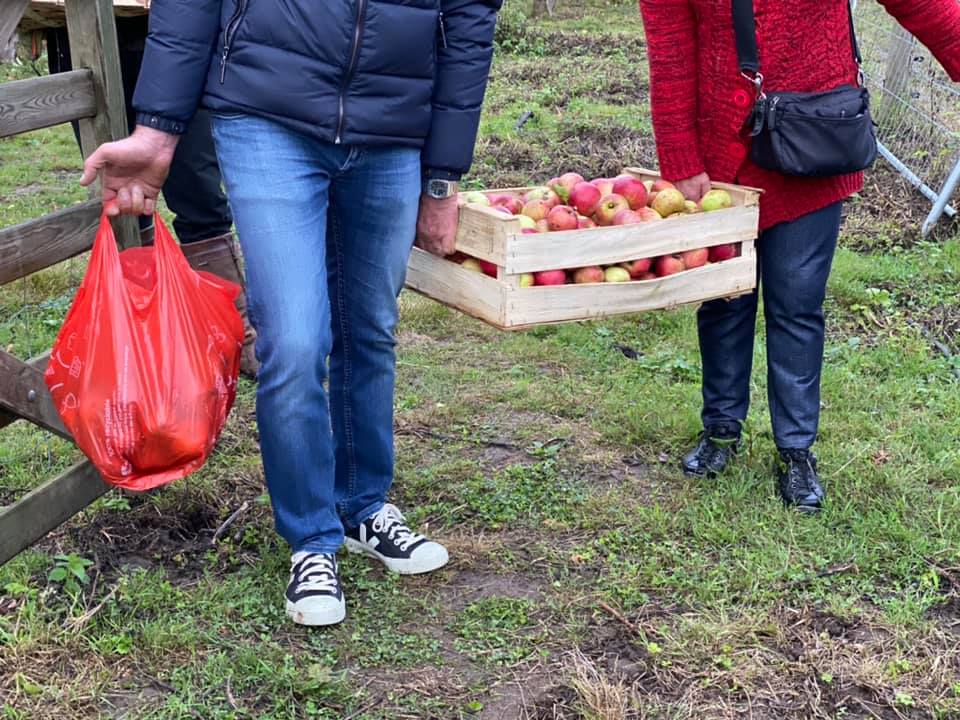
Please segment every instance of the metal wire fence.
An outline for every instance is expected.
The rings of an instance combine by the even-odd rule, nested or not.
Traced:
[[[872,94],[874,118],[878,125],[878,138],[882,156],[931,202],[931,210],[922,227],[922,234],[926,236],[943,214],[953,218],[957,212],[950,203],[960,181],[960,87],[953,83],[933,56],[917,41],[894,21],[875,0],[851,0],[866,78]]]

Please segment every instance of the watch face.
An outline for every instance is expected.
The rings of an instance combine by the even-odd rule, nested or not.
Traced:
[[[449,196],[450,192],[449,184],[447,181],[434,179],[429,182],[428,190],[428,194],[436,198],[444,198]]]

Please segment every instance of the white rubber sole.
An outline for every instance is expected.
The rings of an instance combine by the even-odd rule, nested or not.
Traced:
[[[418,548],[413,558],[407,559],[398,559],[387,557],[366,545],[347,536],[344,544],[348,552],[355,554],[361,554],[378,560],[389,570],[398,574],[407,575],[412,575],[428,573],[436,570],[447,564],[449,560],[447,549],[438,543],[431,541]]]
[[[326,626],[338,624],[344,620],[346,615],[346,609],[345,602],[335,603],[336,602],[325,603],[320,607],[314,609],[306,608],[298,608],[292,601],[286,600],[286,615],[297,624],[307,626]]]

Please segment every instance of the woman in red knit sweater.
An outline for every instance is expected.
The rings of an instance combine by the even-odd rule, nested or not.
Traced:
[[[804,511],[818,511],[824,499],[811,449],[818,431],[824,329],[823,298],[839,231],[841,201],[862,188],[862,172],[826,178],[800,178],[761,169],[748,159],[749,143],[739,133],[754,104],[754,87],[738,70],[731,0],[639,0],[649,48],[652,115],[662,176],[672,181],[690,200],[698,200],[713,180],[738,183],[765,189],[760,205],[759,269],[767,330],[768,394],[774,437],[784,464],[778,483],[783,502]],[[856,82],[858,72],[851,45],[847,0],[753,0],[757,40],[765,91],[820,92]],[[703,433],[697,446],[682,459],[685,473],[709,477],[721,471],[738,447],[742,424],[747,416],[757,303],[757,292],[733,300],[705,302],[697,314],[703,370]],[[956,0],[880,0],[889,12],[932,51],[954,80],[960,80],[960,3]]]

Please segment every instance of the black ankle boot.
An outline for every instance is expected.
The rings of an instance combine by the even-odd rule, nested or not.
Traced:
[[[726,428],[715,428],[711,427],[704,430],[701,434],[698,444],[683,457],[682,464],[683,472],[687,475],[693,477],[712,477],[724,470],[731,457],[735,455],[740,445],[740,434]]]
[[[818,478],[816,457],[808,450],[780,449],[780,457],[784,464],[779,477],[779,491],[784,504],[805,513],[816,513],[821,509],[825,495]]]

